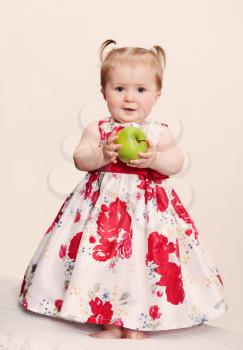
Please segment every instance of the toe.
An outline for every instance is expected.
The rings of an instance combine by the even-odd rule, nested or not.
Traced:
[[[89,336],[93,337],[97,337],[97,332],[92,332],[94,333],[90,333]]]
[[[124,335],[126,338],[135,339],[142,339],[146,338],[146,337],[145,333],[141,331],[131,330],[124,330]]]

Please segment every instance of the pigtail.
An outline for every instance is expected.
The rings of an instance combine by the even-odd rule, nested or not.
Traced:
[[[155,45],[152,49],[155,53],[158,58],[161,65],[164,69],[166,66],[166,54],[164,50],[161,46]]]
[[[105,41],[101,44],[99,51],[99,56],[101,64],[103,63],[103,56],[104,50],[106,47],[107,46],[113,43],[114,44],[116,45],[116,41],[112,40],[113,39],[109,39]]]

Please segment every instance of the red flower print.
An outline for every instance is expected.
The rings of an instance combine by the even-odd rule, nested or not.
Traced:
[[[24,279],[23,279],[20,292],[19,297],[23,294],[25,288],[26,282],[26,275],[24,275]]]
[[[98,218],[97,223],[98,227],[97,232],[101,237],[99,241],[99,244],[94,247],[93,259],[100,261],[105,261],[112,258],[118,254],[121,258],[129,258],[132,253],[132,248],[131,239],[132,235],[131,228],[131,218],[129,214],[126,209],[126,203],[118,198],[108,206],[104,204],[101,207],[101,211]],[[122,238],[119,242],[119,237],[121,237],[121,234]],[[124,231],[123,236],[121,231]]]
[[[174,251],[179,258],[178,239],[175,245],[171,242],[168,243],[168,238],[157,232],[151,232],[148,238],[148,252],[146,256],[146,265],[148,265],[148,261],[154,261],[157,266],[154,271],[158,274],[161,275],[160,279],[156,284],[160,286],[166,286],[166,290],[167,300],[173,304],[177,304],[183,302],[185,295],[182,284],[181,267],[176,264],[169,261],[169,254],[174,253]]]
[[[98,217],[97,223],[98,227],[98,234],[103,238],[109,238],[118,237],[119,231],[123,230],[126,231],[130,231],[131,219],[129,214],[126,209],[126,202],[121,200],[117,197],[115,201],[108,206],[104,204],[102,204],[100,213]]]
[[[28,307],[28,303],[26,299],[24,299],[22,305],[23,307],[27,309]]]
[[[146,205],[149,200],[153,199],[154,195],[154,191],[153,187],[150,186],[151,182],[152,182],[152,178],[148,177],[144,176],[146,175],[139,174],[139,178],[141,181],[141,182],[137,187],[145,191],[144,193],[145,201]]]
[[[104,140],[105,140],[107,141],[112,132],[115,131],[116,133],[116,134],[125,127],[121,126],[115,126],[110,132],[106,132],[104,135]]]
[[[168,206],[168,199],[166,193],[164,189],[159,187],[160,186],[156,186],[154,191],[154,187],[150,185],[153,183],[157,184],[161,184],[164,178],[168,178],[168,176],[167,175],[163,175],[151,169],[148,169],[148,171],[147,175],[139,174],[139,178],[141,182],[137,187],[144,190],[145,203],[147,204],[148,200],[149,200],[153,199],[155,195],[156,190],[156,194],[159,210],[164,211]]]
[[[113,313],[112,309],[112,305],[109,300],[103,303],[101,299],[97,297],[96,296],[95,300],[91,300],[89,303],[91,310],[93,314],[88,318],[86,322],[88,322],[98,324],[105,324],[110,323]]]
[[[163,293],[164,292],[158,291],[157,290],[157,295],[158,297],[162,297]]]
[[[64,205],[64,203],[61,208],[55,218],[51,225],[48,229],[45,234],[47,234],[51,232],[54,228],[58,222],[60,218],[62,215],[62,209]]]
[[[149,313],[151,317],[153,320],[158,319],[160,318],[161,314],[160,312],[159,314],[159,307],[156,305],[152,306],[151,306],[149,310]]]
[[[186,235],[189,236],[194,232],[194,236],[196,240],[198,237],[198,233],[199,235],[197,228],[196,229],[195,225],[193,221],[191,222],[192,228],[193,226],[193,232],[192,230],[192,229],[187,229],[185,232]]]
[[[55,300],[55,305],[58,311],[59,312],[60,312],[63,302],[64,301],[60,299],[56,299],[58,300]]]
[[[98,125],[100,135],[102,140],[105,139],[105,134],[104,130],[102,126],[102,124],[106,123],[108,121],[103,120],[99,120]]]
[[[192,234],[192,230],[190,229],[189,229],[185,231],[186,235],[190,236]]]
[[[168,208],[169,200],[165,190],[163,187],[156,186],[156,193],[157,205],[158,209],[162,212],[166,210]]]
[[[77,253],[79,247],[81,238],[82,236],[82,232],[80,232],[76,234],[72,239],[69,246],[68,254],[69,258],[74,260],[75,262]]]
[[[179,217],[184,220],[184,222],[192,225],[194,232],[195,239],[199,238],[198,237],[198,231],[193,220],[191,218],[189,214],[181,202],[178,196],[174,190],[173,188],[171,193],[174,198],[171,200],[171,204],[172,204]],[[186,233],[188,235],[190,235],[190,231],[188,229]]]
[[[181,257],[180,256],[179,247],[178,238],[176,238],[175,251],[177,258]]]
[[[66,198],[58,212],[58,213],[55,218],[51,225],[48,229],[45,234],[47,234],[51,232],[54,228],[60,219],[60,218],[62,215],[62,210],[63,208],[70,199],[72,197],[73,193],[72,191],[67,198]]]
[[[115,262],[111,262],[109,265],[109,268],[113,269],[116,265]]]
[[[66,247],[67,249],[66,245],[61,245],[60,249],[59,250],[59,256],[61,259],[66,256]]]
[[[76,214],[74,222],[75,222],[75,223],[80,221],[81,215],[79,211],[77,211]]]
[[[197,228],[196,229],[195,224],[192,220],[192,226],[194,231],[194,235],[195,239],[197,239],[199,234]]]
[[[114,323],[113,321],[113,325],[119,326],[123,326],[123,322],[121,318],[117,318],[115,321]]]
[[[93,172],[95,173],[91,173],[91,176],[90,174],[89,179],[86,184],[84,195],[84,199],[85,199],[89,198],[93,204],[94,206],[99,196],[99,190],[93,192],[92,183],[97,181],[100,175],[98,172]]]
[[[118,245],[116,240],[115,239],[111,241],[110,241],[106,239],[102,238],[98,241],[102,244],[97,245],[94,247],[93,258],[98,261],[105,261],[112,258],[112,257],[116,256],[117,252],[117,247]]]
[[[158,265],[165,263],[168,261],[168,254],[170,254],[174,252],[175,251],[175,247],[173,243],[172,242],[168,243],[168,238],[157,232],[151,232],[148,238],[148,252],[146,256],[146,266],[148,263],[148,261],[153,261]]]
[[[174,189],[173,188],[171,193],[174,198],[171,200],[171,204],[172,204],[179,217],[181,218],[187,223],[191,224],[192,222],[192,220],[189,215],[187,211],[181,202],[179,198]]]
[[[168,175],[165,175],[158,172],[150,168],[148,170],[148,177],[152,179],[152,181],[156,183],[157,184],[161,184],[163,180],[169,177]]]
[[[183,288],[181,272],[181,268],[174,263],[170,262],[166,262],[168,263],[159,266],[154,270],[158,273],[162,275],[159,282],[156,282],[156,284],[162,286],[166,286],[166,290],[167,300],[173,304],[175,305],[183,302],[185,297],[185,293]]]
[[[119,242],[118,246],[119,256],[123,258],[123,257],[128,258],[131,256],[132,252],[132,245],[131,238],[132,234],[128,232],[125,232],[123,236],[122,241]]]
[[[115,131],[117,132],[125,127],[122,126],[115,126],[111,132],[105,132],[102,126],[102,124],[106,123],[110,123],[112,118],[113,117],[109,117],[109,120],[99,120],[98,124],[101,140],[107,140],[113,130],[117,130]]]
[[[221,278],[219,274],[215,275],[217,276],[221,284],[223,285],[222,279]]]
[[[94,236],[90,236],[89,241],[91,243],[95,243],[96,241],[96,240]]]

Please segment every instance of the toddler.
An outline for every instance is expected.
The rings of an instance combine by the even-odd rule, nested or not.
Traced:
[[[19,302],[26,310],[81,323],[90,323],[102,325],[102,331],[91,333],[92,337],[144,339],[147,331],[165,330],[196,326],[223,314],[227,308],[222,280],[218,268],[203,243],[193,220],[188,213],[170,182],[170,177],[181,171],[184,163],[183,152],[176,143],[168,125],[151,117],[151,111],[161,94],[163,77],[166,61],[166,55],[163,47],[155,46],[151,49],[136,47],[113,48],[105,55],[105,50],[112,44],[116,44],[115,40],[107,40],[100,46],[101,72],[101,91],[109,111],[109,115],[88,124],[73,154],[75,168],[86,173],[83,178],[65,200],[57,215],[38,246],[26,270],[19,295]],[[118,155],[121,144],[117,144],[117,133],[124,128],[132,126],[138,127],[147,135],[148,151],[139,153],[139,158],[126,163],[120,160]]]

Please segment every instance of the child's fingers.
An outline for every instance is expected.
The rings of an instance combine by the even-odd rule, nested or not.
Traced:
[[[118,150],[122,145],[121,144],[117,144],[115,143],[114,145],[113,140],[111,140],[111,141],[107,143],[108,149],[111,150]]]
[[[114,157],[115,155],[115,158],[118,154],[119,153],[115,152],[116,151],[112,149],[108,149],[108,152],[106,153],[108,153],[110,157]]]
[[[149,152],[144,153],[140,152],[139,155],[141,158],[145,158],[146,159],[151,157],[153,155],[151,154],[153,153]]]

